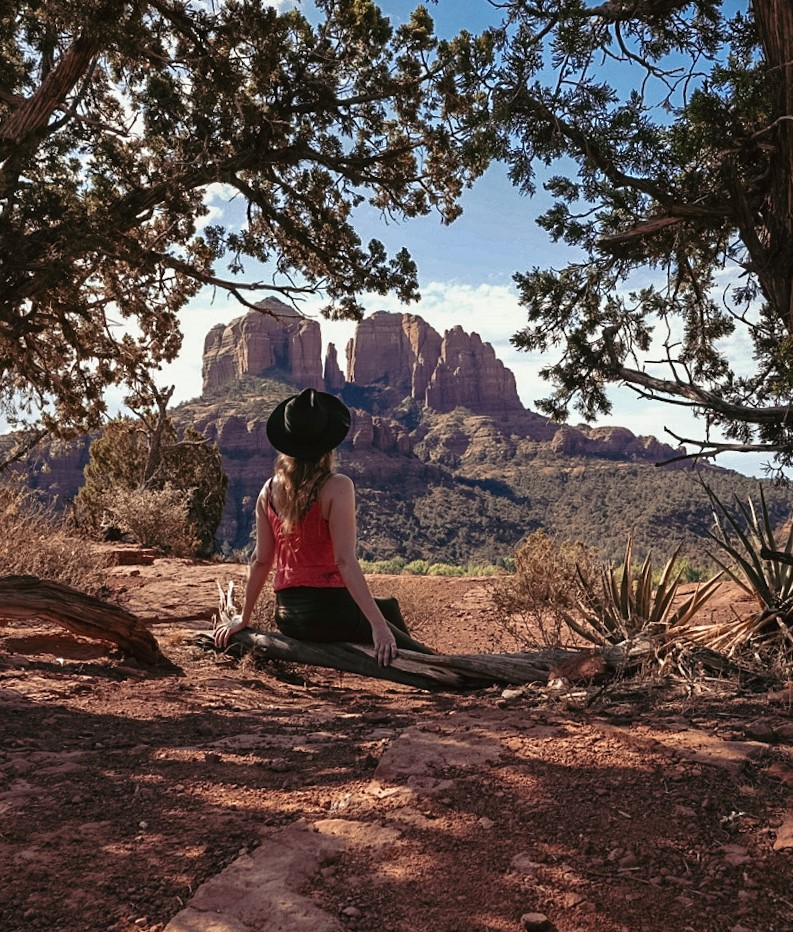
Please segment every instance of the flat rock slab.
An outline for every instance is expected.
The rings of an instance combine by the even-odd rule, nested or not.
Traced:
[[[701,765],[714,766],[728,770],[736,779],[749,761],[759,759],[767,754],[767,746],[759,741],[728,741],[698,729],[683,729],[671,731],[663,731],[651,729],[633,730],[598,722],[597,728],[610,736],[615,737],[633,747],[668,752],[683,760]]]
[[[327,819],[310,825],[300,821],[272,835],[250,854],[243,855],[221,872],[202,885],[188,904],[166,927],[166,932],[309,932],[342,932],[346,927],[334,916],[319,907],[308,897],[299,892],[326,862],[351,847],[377,847],[395,842],[400,836],[396,829],[351,820]]]
[[[409,728],[393,741],[381,757],[374,775],[381,782],[403,783],[414,789],[430,792],[445,788],[447,781],[443,779],[451,771],[480,771],[484,764],[496,763],[505,752],[505,748],[498,736],[472,718],[469,723],[460,716],[455,719],[454,730],[436,723]]]

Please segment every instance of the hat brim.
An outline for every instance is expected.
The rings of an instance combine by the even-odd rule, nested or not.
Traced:
[[[268,419],[266,430],[269,441],[278,452],[297,459],[318,459],[342,443],[350,429],[351,415],[346,405],[335,396],[325,393],[319,393],[322,398],[328,416],[326,429],[307,445],[296,442],[287,429],[285,423],[285,411],[287,404],[299,396],[293,395],[281,402],[274,410]]]

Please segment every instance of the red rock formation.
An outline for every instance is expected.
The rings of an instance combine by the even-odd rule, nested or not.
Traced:
[[[293,308],[274,298],[270,298],[260,304],[264,313],[251,312],[224,325],[218,325],[212,328],[206,337],[203,360],[203,390],[207,391],[244,375],[262,375],[268,370],[276,367],[289,373],[295,383],[305,387],[324,388],[324,381],[322,371],[320,325],[315,321],[306,319]]]
[[[426,405],[438,411],[450,411],[457,407],[464,407],[476,413],[497,416],[524,410],[518,395],[514,376],[496,356],[492,346],[482,341],[477,333],[468,334],[458,325],[446,332],[442,342],[440,358],[426,391]]]
[[[347,345],[347,379],[360,385],[384,384],[424,403],[425,392],[440,357],[441,337],[426,321],[415,315],[405,314],[401,315],[380,311],[361,321],[356,328],[355,338]]]
[[[343,388],[345,383],[345,379],[343,374],[339,367],[336,348],[333,343],[329,343],[327,349],[324,367],[324,377],[325,391],[335,394],[339,394]]]

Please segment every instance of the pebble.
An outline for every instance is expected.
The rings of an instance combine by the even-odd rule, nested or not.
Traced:
[[[491,829],[495,825],[494,821],[487,817],[483,816],[478,820],[479,824],[483,829],[487,830]]]
[[[273,758],[269,764],[269,769],[277,773],[284,773],[289,772],[292,768],[291,764],[284,758]]]
[[[350,918],[360,918],[362,914],[360,909],[352,905],[350,905],[341,910],[342,914]]]
[[[521,928],[525,932],[556,932],[556,927],[548,918],[545,914],[534,912],[522,914],[520,922]]]
[[[525,851],[517,854],[511,860],[511,868],[515,871],[522,874],[534,874],[540,865],[537,863],[529,852]]]

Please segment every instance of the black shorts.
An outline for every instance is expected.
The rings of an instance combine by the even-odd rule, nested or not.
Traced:
[[[346,588],[292,587],[276,591],[275,621],[279,630],[287,636],[300,640],[324,642],[341,641],[368,644],[372,643],[371,626]]]

